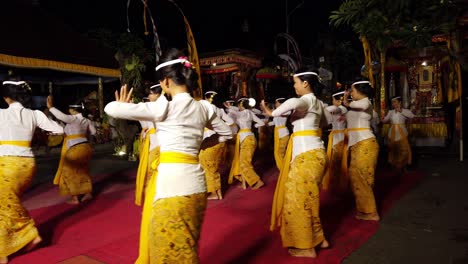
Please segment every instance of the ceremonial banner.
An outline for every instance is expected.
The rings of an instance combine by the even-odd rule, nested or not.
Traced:
[[[198,82],[198,89],[193,91],[193,97],[196,99],[201,99],[202,97],[202,86],[201,77],[200,64],[199,62],[197,50],[194,37],[191,28],[187,19],[184,14],[184,20],[187,36],[187,42],[190,62],[192,63],[199,77]]]

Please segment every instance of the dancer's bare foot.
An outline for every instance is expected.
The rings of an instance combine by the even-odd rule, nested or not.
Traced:
[[[243,176],[241,180],[242,182],[242,188],[245,190],[247,187],[246,182]]]
[[[264,182],[260,180],[252,186],[252,190],[255,190],[261,188],[264,184]]]
[[[6,257],[0,257],[0,264],[7,264],[8,262],[8,258]]]
[[[367,214],[359,212],[357,212],[355,216],[356,219],[362,220],[375,221],[379,221],[380,219],[378,213],[373,213]]]
[[[70,204],[75,205],[79,204],[80,202],[78,198],[78,196],[72,196],[71,199],[66,202],[66,203]]]
[[[320,248],[325,249],[330,247],[330,244],[329,243],[325,238],[324,241],[322,241],[321,245],[320,243]]]
[[[206,198],[209,200],[218,200],[218,195],[215,193],[210,193],[208,197]]]
[[[85,202],[90,200],[94,198],[93,197],[91,193],[88,193],[86,194],[81,198],[81,202]]]
[[[288,251],[291,256],[297,257],[301,257],[316,258],[317,256],[316,252],[314,248],[310,249],[304,249],[290,248]]]
[[[222,191],[221,190],[217,190],[216,193],[219,200],[222,200],[223,198]]]
[[[32,240],[29,244],[26,245],[24,249],[25,249],[26,252],[30,251],[36,247],[42,240],[43,239],[39,236],[36,237],[36,238]]]

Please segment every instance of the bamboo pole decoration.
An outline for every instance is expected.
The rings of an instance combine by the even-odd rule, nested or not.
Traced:
[[[361,40],[363,47],[365,59],[364,61],[366,70],[367,70],[367,78],[368,78],[370,82],[372,87],[375,87],[375,81],[373,75],[372,64],[372,60],[370,44],[368,40],[365,36],[361,36],[360,40]]]
[[[380,56],[381,65],[380,80],[380,114],[381,116],[385,116],[386,114],[386,98],[385,79],[385,69],[386,55],[386,51],[384,50],[385,51],[381,51]]]
[[[102,77],[99,77],[98,80],[98,104],[100,117],[101,119],[104,115],[104,107],[103,92],[103,88]]]

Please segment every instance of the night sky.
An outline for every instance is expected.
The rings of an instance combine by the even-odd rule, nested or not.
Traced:
[[[179,0],[177,2],[185,14],[191,26],[199,53],[209,52],[234,48],[242,48],[252,50],[264,54],[272,51],[276,34],[286,31],[286,16],[285,7],[287,1],[289,13],[300,3],[305,2],[289,16],[290,26],[290,34],[296,39],[303,55],[308,56],[317,50],[316,44],[322,34],[337,31],[329,26],[328,16],[332,10],[336,10],[342,1],[336,0],[323,1],[279,0],[266,1],[262,0],[210,1]],[[116,32],[124,32],[127,28],[127,0],[40,0],[40,5],[50,14],[58,17],[78,31],[84,33],[90,30],[102,27],[109,28]],[[162,45],[185,48],[186,35],[182,16],[172,3],[167,0],[148,0],[155,21]],[[130,31],[151,42],[152,35],[144,36],[143,17],[143,6],[141,0],[131,0],[129,12],[130,20]],[[247,21],[249,28],[249,32],[243,32],[243,24]],[[346,37],[357,38],[352,34]],[[149,31],[152,26],[148,20]]]

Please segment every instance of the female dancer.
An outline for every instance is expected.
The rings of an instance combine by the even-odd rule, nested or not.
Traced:
[[[324,115],[323,103],[314,95],[314,90],[319,88],[320,84],[318,74],[311,69],[301,68],[294,75],[294,85],[295,91],[299,98],[290,98],[273,111],[269,109],[263,100],[261,105],[265,113],[271,116],[281,116],[290,111],[293,128],[293,133],[290,138],[275,192],[272,209],[271,230],[281,227],[280,231],[283,247],[287,247],[290,255],[298,257],[310,257],[314,259],[317,255],[315,247],[326,248],[330,245],[325,238],[319,215],[319,187],[327,166],[327,157],[325,151],[324,143],[321,138],[321,127],[326,125],[326,119]]]
[[[66,135],[62,144],[61,158],[59,164],[53,183],[59,186],[60,194],[64,196],[71,196],[70,200],[66,203],[73,204],[78,204],[92,199],[92,180],[90,174],[90,163],[93,151],[92,147],[88,140],[88,135],[96,135],[96,130],[89,119],[83,117],[82,113],[84,106],[82,103],[78,104],[69,105],[69,115],[65,114],[53,106],[53,100],[52,96],[48,96],[47,101],[47,106],[50,112],[59,120],[65,123],[64,131]]]
[[[287,144],[289,140],[290,134],[288,129],[286,126],[287,120],[287,116],[291,114],[287,113],[283,116],[277,116],[273,117],[273,119],[269,124],[270,126],[274,125],[274,156],[277,167],[280,171],[283,164],[283,159],[285,155],[286,151]],[[275,108],[277,108],[287,99],[283,98],[277,98],[275,101]]]
[[[153,122],[149,121],[139,121],[142,127],[142,131],[140,137],[140,146],[139,164],[137,172],[136,182],[135,203],[137,205],[141,205],[142,200],[144,191],[150,180],[154,172],[152,165],[153,162],[159,159],[159,154],[160,150],[156,135],[156,130]],[[162,90],[160,84],[151,85],[148,89],[148,96],[147,98],[148,102],[154,102],[161,96]]]
[[[329,189],[334,192],[341,194],[347,190],[349,181],[345,174],[343,174],[341,169],[344,143],[344,139],[346,124],[346,115],[347,109],[342,104],[344,93],[344,91],[332,94],[332,105],[325,108],[325,110],[329,113],[332,129],[329,135],[327,150],[327,156],[329,160],[329,164],[327,172],[322,182],[322,188],[325,190]]]
[[[402,108],[401,103],[401,96],[396,96],[391,99],[393,110],[390,110],[387,114],[382,120],[383,123],[392,123],[388,132],[388,139],[389,153],[388,162],[400,172],[402,173],[405,169],[406,166],[411,164],[412,160],[412,156],[411,147],[408,140],[408,132],[405,124],[408,120],[413,118],[414,114],[408,109]]]
[[[375,171],[377,163],[379,150],[379,146],[374,134],[371,129],[371,122],[373,115],[373,109],[372,104],[369,98],[373,95],[373,89],[369,81],[358,81],[351,84],[351,91],[346,91],[344,95],[343,104],[348,108],[348,112],[346,113],[347,131],[348,142],[344,149],[343,160],[344,166],[350,178],[352,190],[355,196],[356,208],[357,211],[355,217],[362,220],[371,220],[378,221],[380,218],[377,211],[373,188],[375,177]],[[348,100],[350,95],[352,99],[351,103]],[[350,156],[348,161],[348,155]]]
[[[209,194],[208,199],[214,199],[221,200],[222,198],[221,177],[219,172],[219,168],[224,156],[226,149],[226,142],[218,142],[216,132],[208,128],[205,128],[203,138],[204,142],[199,154],[200,163],[204,170],[206,175],[207,186],[207,190]],[[217,93],[213,91],[209,91],[205,93],[205,99],[212,107],[214,112],[228,125],[230,125],[234,123],[233,119],[227,115],[224,110],[219,108],[212,103]]]
[[[32,110],[28,108],[32,100],[30,87],[23,81],[4,81],[0,92],[4,100],[8,105],[8,109],[0,109],[0,122],[2,126],[0,133],[0,264],[8,263],[8,257],[23,248],[29,251],[42,241],[34,222],[21,203],[20,197],[30,185],[36,172],[36,163],[31,147],[31,143],[35,129],[39,128],[55,134],[63,134],[63,127],[48,118],[43,112]]]
[[[253,106],[248,103],[254,101],[245,97],[238,100],[238,107],[231,106],[227,104],[224,105],[229,109],[230,113],[235,115],[235,119],[240,129],[237,134],[235,152],[232,163],[228,182],[230,185],[233,181],[233,177],[242,182],[242,185],[245,190],[246,184],[253,189],[257,189],[263,186],[264,182],[260,178],[253,168],[252,160],[257,144],[256,139],[251,129],[253,121],[257,127],[265,125],[264,121],[259,118],[250,110]]]
[[[215,114],[212,107],[205,102],[195,100],[190,94],[197,84],[198,76],[192,65],[184,55],[178,49],[170,49],[161,58],[161,63],[156,68],[163,91],[173,99],[169,102],[165,96],[161,96],[154,102],[136,104],[130,103],[132,89],[128,94],[125,84],[120,91],[120,95],[116,91],[116,101],[107,104],[104,111],[109,115],[124,119],[152,121],[156,123],[157,136],[160,147],[160,158],[155,175],[151,178],[145,197],[140,234],[140,246],[138,264],[157,263],[199,263],[197,251],[200,232],[207,201],[205,173],[199,163],[198,156],[203,138],[204,128],[208,127],[216,132],[219,136],[218,141],[223,142],[232,137],[231,129]]]

